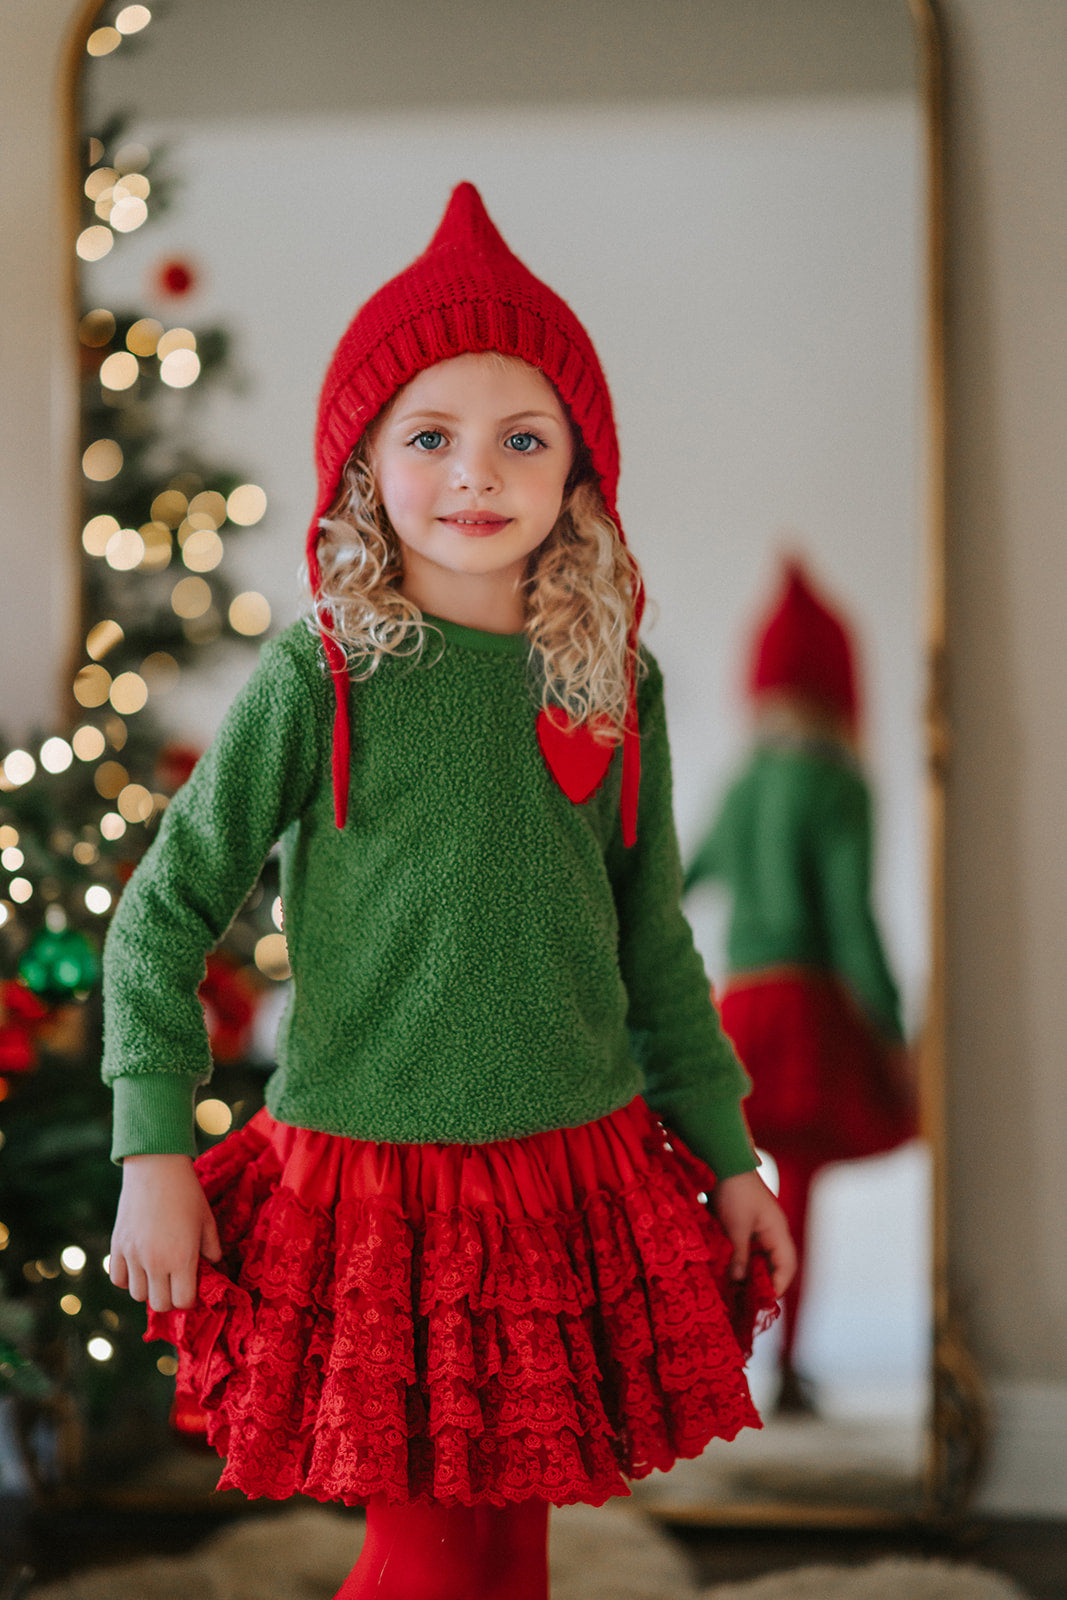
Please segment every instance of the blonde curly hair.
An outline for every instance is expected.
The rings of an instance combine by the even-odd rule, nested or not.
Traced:
[[[626,723],[632,677],[641,669],[633,638],[633,624],[640,584],[639,569],[605,508],[588,455],[579,444],[557,522],[541,546],[531,554],[524,582],[526,601],[524,631],[530,643],[530,662],[543,706],[563,708],[573,723],[589,723],[598,743],[619,744]],[[369,678],[385,658],[420,657],[434,627],[399,589],[403,573],[402,547],[379,497],[366,433],[345,466],[339,498],[321,521],[317,554],[322,579],[308,624],[332,637],[346,654],[351,675],[358,680]]]

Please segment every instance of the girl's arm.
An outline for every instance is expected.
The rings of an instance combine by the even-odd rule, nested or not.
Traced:
[[[199,1256],[215,1262],[222,1257],[215,1221],[189,1156],[164,1154],[129,1156],[124,1160],[122,1189],[111,1245],[109,1273],[112,1282],[157,1312],[190,1309],[195,1302]]]
[[[653,658],[646,653],[647,673],[638,691],[642,762],[637,842],[626,850],[617,827],[607,856],[619,921],[619,966],[629,999],[628,1022],[644,1072],[646,1102],[721,1179],[754,1170],[758,1164],[740,1106],[751,1086],[711,1004],[708,979],[681,906],[682,872],[673,818],[670,763],[661,674]]]
[[[834,969],[887,1042],[899,1045],[903,1039],[899,994],[890,970],[872,906],[873,823],[870,792],[863,778],[850,772],[841,772],[836,783],[822,794],[810,856],[818,885],[819,903]]]
[[[327,780],[329,711],[319,643],[300,625],[264,647],[257,670],[229,710],[219,733],[167,810],[158,835],[125,888],[107,935],[104,959],[105,1042],[103,1076],[114,1092],[114,1159],[153,1154],[195,1154],[192,1111],[195,1088],[210,1076],[211,1057],[198,989],[204,977],[206,954],[218,943],[253,884],[275,840]]]

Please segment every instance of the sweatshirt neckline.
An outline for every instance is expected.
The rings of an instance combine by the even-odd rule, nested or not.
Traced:
[[[514,656],[525,655],[529,647],[529,642],[524,632],[508,634],[497,634],[473,628],[424,612],[423,620],[442,635],[448,645],[495,655]]]

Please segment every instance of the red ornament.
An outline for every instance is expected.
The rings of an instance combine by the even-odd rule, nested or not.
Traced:
[[[187,781],[201,753],[200,747],[179,741],[170,741],[162,747],[157,758],[156,769],[157,781],[166,792],[172,795]]]
[[[247,1053],[259,997],[258,991],[237,960],[222,952],[216,951],[207,957],[205,980],[200,984],[199,995],[204,1009],[212,1055],[216,1061],[226,1062],[239,1060]]]
[[[32,1072],[38,1065],[34,1038],[41,1024],[49,1016],[49,1008],[24,985],[13,980],[0,985],[0,1074],[15,1074]]]
[[[156,265],[153,275],[153,288],[157,296],[172,299],[181,299],[195,292],[200,283],[200,275],[196,268],[187,260],[175,257],[165,259]]]

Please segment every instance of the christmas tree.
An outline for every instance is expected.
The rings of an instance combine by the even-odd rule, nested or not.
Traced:
[[[200,752],[171,736],[161,711],[167,688],[222,640],[256,638],[270,625],[269,607],[261,595],[233,593],[224,573],[229,538],[262,518],[266,496],[230,465],[203,458],[192,425],[202,393],[229,375],[229,347],[222,329],[174,327],[134,310],[87,305],[80,319],[83,514],[82,653],[71,682],[68,714],[61,725],[5,752],[0,772],[0,1395],[10,1396],[28,1468],[40,1484],[75,1478],[87,1436],[93,1443],[93,1477],[130,1466],[165,1438],[175,1362],[165,1347],[143,1345],[144,1312],[110,1284],[105,1263],[121,1175],[109,1158],[110,1097],[98,1079],[101,1051],[100,954],[109,916],[170,799]],[[259,1108],[267,1061],[256,1053],[253,1024],[263,996],[288,976],[274,864],[272,860],[208,966],[201,992],[217,1074],[196,1115],[206,1143]],[[148,150],[126,139],[117,119],[85,142],[84,227],[76,248],[84,261],[98,260],[166,203],[168,185]],[[164,267],[171,296],[180,296],[189,268],[172,261]]]

